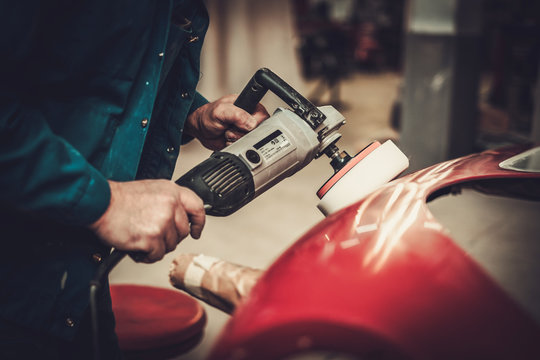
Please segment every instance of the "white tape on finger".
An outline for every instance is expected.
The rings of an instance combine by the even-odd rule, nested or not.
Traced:
[[[212,266],[216,263],[220,261],[220,259],[213,257],[201,254],[195,257],[194,256],[193,262],[207,271],[209,271]]]
[[[208,271],[215,263],[221,261],[218,259],[213,257],[207,256],[201,254],[195,257],[186,270],[184,278],[184,285],[187,291],[196,296],[200,298],[204,298],[201,289],[202,282],[204,274]]]

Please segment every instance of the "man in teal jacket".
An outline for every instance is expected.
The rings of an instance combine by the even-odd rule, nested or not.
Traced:
[[[145,252],[144,262],[155,262],[187,236],[200,237],[205,219],[202,201],[192,192],[170,181],[181,144],[195,137],[210,149],[220,149],[255,127],[268,115],[261,106],[253,116],[233,105],[234,96],[227,96],[209,104],[195,89],[199,78],[199,55],[209,20],[204,5],[197,0],[118,0],[48,1],[0,1],[0,170],[0,219],[4,257],[0,265],[0,358],[80,359],[92,356],[88,316],[88,285],[97,267],[112,247],[131,252]],[[100,300],[102,346],[108,359],[118,356],[109,295],[106,290]]]

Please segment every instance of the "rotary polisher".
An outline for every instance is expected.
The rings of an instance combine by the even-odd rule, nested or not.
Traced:
[[[337,172],[350,161],[351,157],[344,151],[340,151],[335,144],[342,137],[338,130],[345,122],[345,118],[333,106],[316,107],[269,69],[264,68],[257,71],[238,97],[235,104],[251,114],[267,91],[271,91],[284,101],[291,109],[278,108],[273,115],[263,122],[259,126],[219,152],[215,152],[207,159],[192,169],[175,182],[191,189],[204,200],[207,214],[217,216],[225,216],[234,212],[285,178],[292,175],[307,165],[314,159],[326,154],[331,158],[331,164]]]
[[[209,158],[192,169],[175,182],[191,189],[203,199],[207,214],[217,216],[228,216],[285,178],[292,175],[323,154],[329,157],[334,174],[318,192],[318,196],[322,199],[319,208],[325,215],[335,210],[345,202],[358,199],[396,176],[408,166],[408,160],[390,141],[382,145],[374,143],[353,157],[338,148],[336,142],[342,137],[338,130],[345,122],[344,116],[331,106],[316,107],[277,75],[268,69],[262,68],[256,72],[235,101],[235,105],[251,113],[267,92],[271,91],[286,103],[290,108],[279,108],[255,129],[247,134],[231,145],[218,152],[214,152]],[[348,196],[343,196],[343,190],[337,190],[337,182],[345,177],[350,180],[357,177],[370,179],[361,183],[359,190],[354,186],[347,190]],[[362,164],[360,173],[351,169],[358,167],[361,160],[365,163],[371,163],[376,168],[372,169]],[[354,185],[348,180],[347,185]],[[356,191],[360,196],[353,196]]]

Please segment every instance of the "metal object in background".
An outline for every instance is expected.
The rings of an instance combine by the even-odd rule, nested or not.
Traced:
[[[420,169],[445,160],[473,152],[476,133],[479,72],[479,57],[481,33],[482,0],[411,0],[408,18],[408,26],[406,36],[405,67],[405,82],[402,115],[402,131],[400,143],[404,151],[410,156],[411,163],[410,171]]]

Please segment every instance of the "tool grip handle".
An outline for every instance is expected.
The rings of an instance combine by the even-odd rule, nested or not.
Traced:
[[[257,105],[269,90],[290,106],[295,113],[303,119],[314,129],[318,127],[326,117],[317,107],[301,95],[281,78],[270,70],[266,68],[260,68],[253,76],[237,98],[234,104],[250,113],[254,112]]]
[[[243,109],[251,114],[255,111],[257,105],[262,99],[268,90],[268,88],[260,82],[261,74],[270,71],[270,70],[263,68],[264,69],[259,69],[246,85],[233,104]]]

